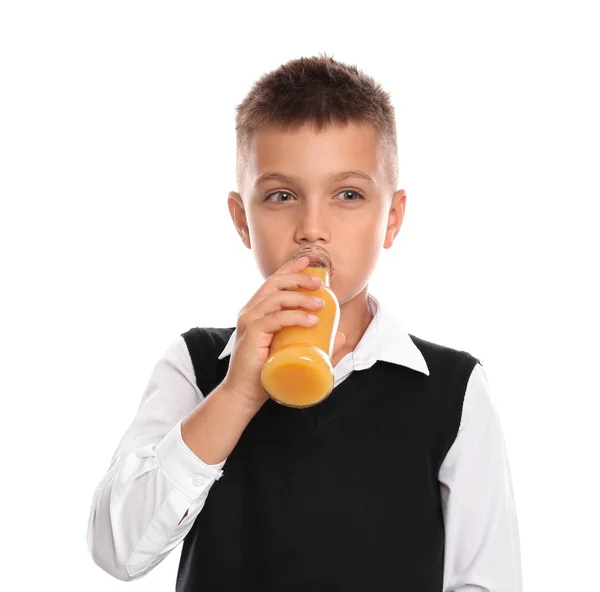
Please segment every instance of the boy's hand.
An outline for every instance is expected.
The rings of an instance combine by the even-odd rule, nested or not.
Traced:
[[[308,256],[288,261],[267,279],[241,311],[238,317],[236,339],[232,353],[227,374],[223,382],[233,392],[257,407],[261,407],[269,398],[260,381],[262,368],[270,356],[270,346],[273,334],[283,327],[296,325],[310,327],[316,325],[309,317],[310,311],[319,310],[323,305],[316,302],[311,295],[296,291],[299,287],[309,290],[317,290],[322,284],[320,279],[302,272],[310,263]],[[334,353],[345,343],[345,335],[337,331],[334,346]]]

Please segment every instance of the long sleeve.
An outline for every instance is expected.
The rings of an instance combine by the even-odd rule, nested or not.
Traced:
[[[192,363],[184,339],[180,337],[170,345],[153,369],[136,415],[114,453],[108,470],[94,492],[88,523],[87,538],[88,548],[95,563],[108,573],[121,580],[126,581],[139,578],[160,563],[186,536],[204,504],[212,484],[223,475],[222,468],[227,459],[215,465],[207,465],[187,447],[181,436],[181,423],[184,417],[203,400],[203,395],[197,387]],[[189,514],[181,520],[187,510]]]
[[[491,397],[486,375],[482,366],[477,363],[470,377],[465,395],[461,424],[456,438],[440,468],[439,477],[446,536],[444,579],[443,592],[522,592],[522,580],[519,533],[511,477],[502,431]]]

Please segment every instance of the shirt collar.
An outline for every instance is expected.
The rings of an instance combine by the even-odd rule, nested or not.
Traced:
[[[371,294],[368,294],[368,305],[373,318],[352,354],[354,371],[369,368],[378,360],[408,367],[429,376],[429,369],[421,352],[414,343],[409,334],[387,306],[382,305],[380,301]],[[235,342],[236,330],[234,330],[227,344],[219,356],[219,360],[231,354]]]

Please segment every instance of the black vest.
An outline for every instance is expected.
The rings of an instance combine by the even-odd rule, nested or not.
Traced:
[[[444,552],[444,527],[437,473],[458,432],[467,382],[478,359],[467,353],[410,336],[426,360],[431,375],[379,360],[371,368],[352,372],[321,404],[305,409],[287,408],[269,399],[251,421],[223,467],[223,477],[212,485],[205,503],[183,543],[176,585],[177,592],[255,591],[266,592],[391,592],[441,592],[443,584]],[[234,328],[195,328],[182,334],[189,350],[199,388],[206,397],[225,377],[231,356],[218,360]]]

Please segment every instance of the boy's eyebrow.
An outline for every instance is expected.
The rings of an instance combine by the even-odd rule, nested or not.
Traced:
[[[255,187],[267,181],[276,180],[286,183],[292,183],[301,184],[301,180],[297,177],[293,175],[288,175],[281,173],[275,172],[260,174],[255,183]],[[352,171],[345,171],[332,175],[329,179],[330,182],[340,182],[353,177],[360,178],[369,182],[374,183],[373,178],[366,173],[358,170],[354,170]]]

